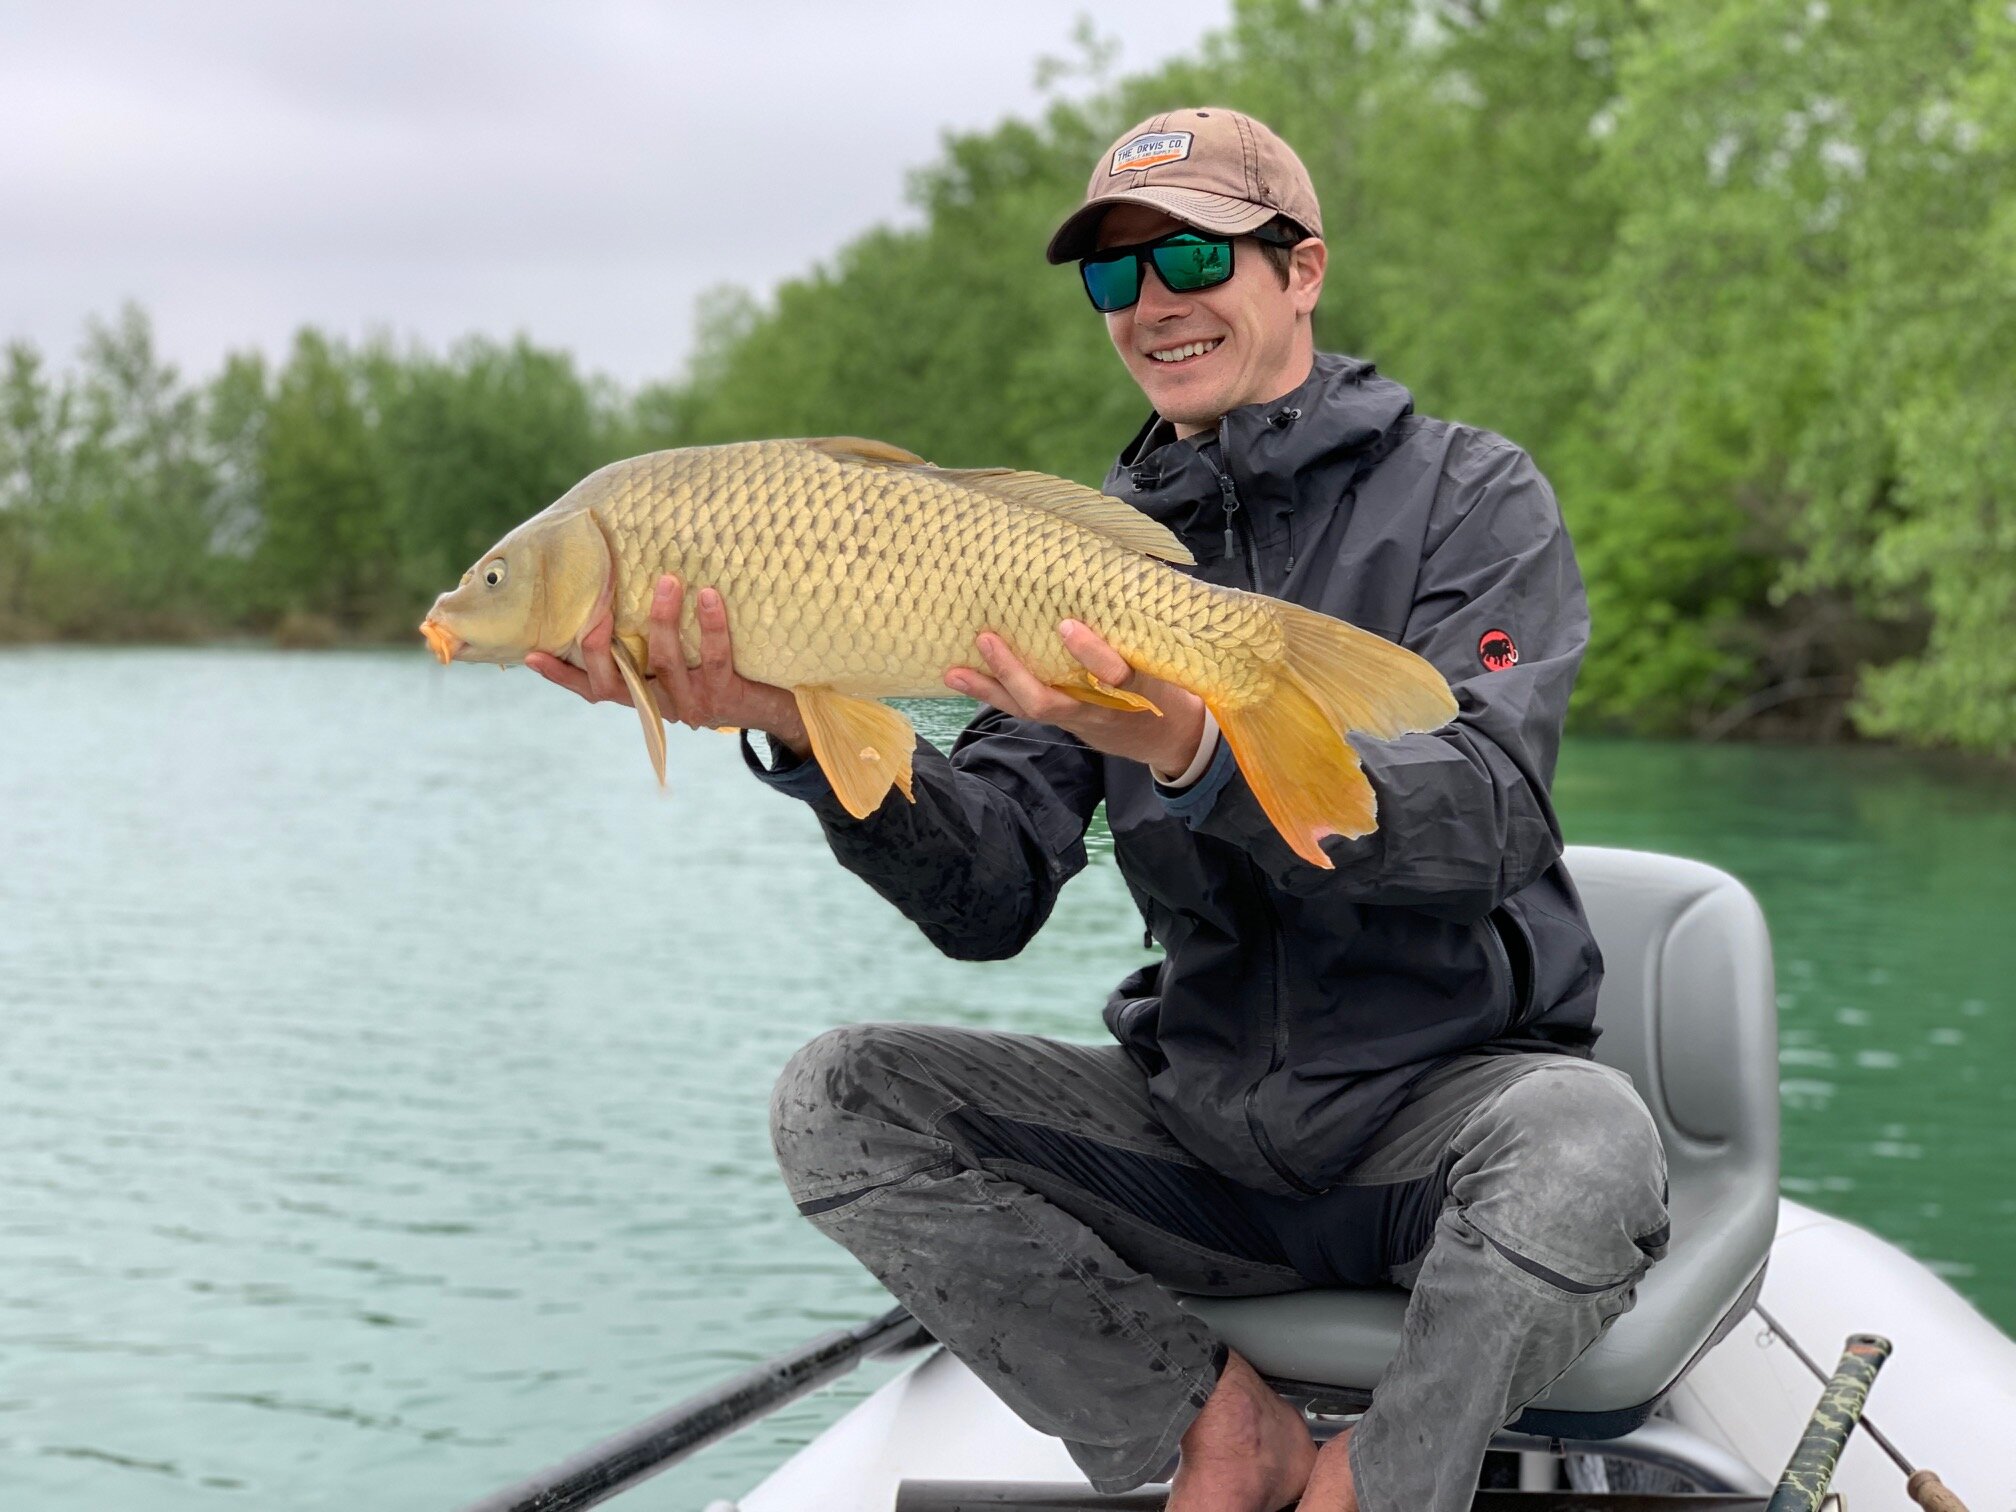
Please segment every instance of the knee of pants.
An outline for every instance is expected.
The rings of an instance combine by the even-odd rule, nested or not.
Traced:
[[[1625,1076],[1592,1063],[1574,1062],[1537,1069],[1510,1085],[1465,1133],[1469,1146],[1452,1175],[1451,1190],[1473,1224],[1530,1260],[1588,1287],[1631,1279],[1664,1253],[1669,1236],[1666,1160],[1655,1123]]]
[[[830,1175],[836,1159],[850,1169],[873,1154],[866,1146],[876,1126],[900,1120],[900,1097],[903,1024],[847,1024],[827,1031],[800,1048],[786,1064],[773,1089],[770,1108],[771,1139],[776,1156],[786,1174],[817,1178]]]

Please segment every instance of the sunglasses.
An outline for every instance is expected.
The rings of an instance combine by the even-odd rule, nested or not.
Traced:
[[[1226,283],[1234,274],[1234,238],[1184,230],[1144,243],[1106,249],[1079,260],[1081,278],[1093,306],[1103,313],[1113,313],[1138,303],[1146,270],[1151,265],[1166,288],[1174,293],[1194,292]],[[1294,246],[1299,239],[1265,226],[1246,235],[1277,246]]]

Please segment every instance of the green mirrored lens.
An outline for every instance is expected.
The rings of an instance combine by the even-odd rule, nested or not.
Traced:
[[[1112,260],[1083,262],[1081,266],[1083,281],[1094,305],[1101,311],[1110,312],[1125,308],[1135,302],[1139,295],[1140,263],[1130,254]]]
[[[1158,273],[1173,291],[1186,292],[1210,287],[1230,279],[1232,269],[1230,241],[1183,236],[1171,239],[1154,247],[1151,252]]]

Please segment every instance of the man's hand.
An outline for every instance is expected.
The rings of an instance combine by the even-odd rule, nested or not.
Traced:
[[[662,717],[697,728],[733,727],[761,730],[803,759],[812,749],[791,691],[742,678],[734,669],[726,607],[715,588],[700,589],[695,615],[700,629],[700,665],[689,669],[677,630],[685,588],[677,578],[665,574],[655,584],[647,643],[648,673]],[[585,670],[542,652],[529,653],[525,663],[544,677],[591,702],[632,703],[610,650],[614,616],[607,611],[580,640]]]
[[[1196,755],[1204,727],[1203,701],[1181,687],[1137,672],[1106,641],[1080,622],[1065,619],[1059,626],[1060,638],[1075,660],[1105,683],[1149,699],[1163,712],[1161,719],[1145,711],[1127,711],[1086,704],[1041,682],[996,634],[985,632],[976,641],[990,675],[964,666],[947,671],[946,685],[1014,716],[1054,725],[1105,754],[1143,762],[1162,778],[1180,774]]]

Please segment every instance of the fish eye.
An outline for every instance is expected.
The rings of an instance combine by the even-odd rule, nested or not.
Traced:
[[[506,561],[502,558],[496,558],[486,565],[483,573],[484,581],[493,588],[502,585],[506,577]]]

